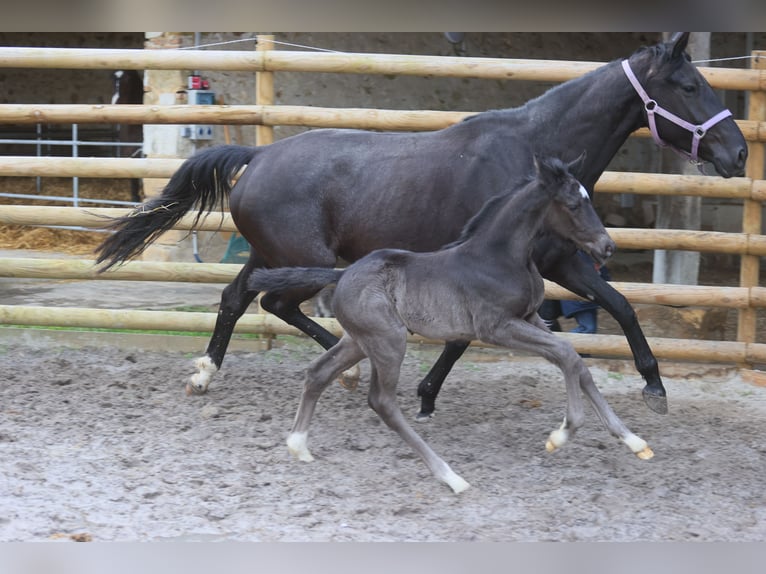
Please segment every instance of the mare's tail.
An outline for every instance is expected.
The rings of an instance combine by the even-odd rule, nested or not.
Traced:
[[[106,228],[116,231],[96,248],[98,263],[106,262],[101,272],[140,254],[160,235],[169,230],[189,211],[196,205],[198,210],[195,225],[204,213],[212,211],[214,207],[228,197],[232,184],[232,177],[254,157],[257,148],[231,145],[222,145],[203,150],[186,160],[174,174],[160,195],[140,205],[127,215],[114,218]]]
[[[247,281],[248,290],[255,291],[277,292],[301,289],[309,289],[318,291],[324,287],[337,282],[345,271],[337,269],[329,268],[284,267],[271,269],[260,268],[253,271]]]

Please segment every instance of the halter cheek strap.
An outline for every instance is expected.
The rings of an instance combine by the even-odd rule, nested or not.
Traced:
[[[689,158],[694,163],[701,167],[701,162],[698,157],[699,142],[706,134],[709,129],[722,120],[732,115],[731,110],[725,109],[700,125],[694,125],[663,108],[654,100],[650,98],[643,88],[633,72],[627,59],[622,61],[622,67],[628,79],[643,102],[647,113],[649,128],[655,143],[662,147],[669,147],[678,153]],[[660,136],[656,127],[655,114],[659,115],[681,127],[693,133],[691,152],[685,152],[663,141]]]

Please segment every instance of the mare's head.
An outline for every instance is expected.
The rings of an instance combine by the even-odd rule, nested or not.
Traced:
[[[684,127],[661,113],[653,113],[656,126],[656,139],[713,164],[718,174],[724,177],[740,176],[744,174],[748,150],[744,136],[731,116],[715,119],[720,114],[725,117],[728,113],[710,85],[691,61],[686,51],[689,33],[682,33],[669,42],[636,51],[628,60],[631,69],[648,97],[648,103],[644,103],[645,125],[652,127],[648,110],[658,106],[657,112],[664,109],[690,125]]]
[[[578,172],[584,159],[584,155],[568,165],[555,158],[534,158],[537,172],[537,184],[549,199],[550,203],[545,217],[546,227],[559,235],[572,241],[583,251],[589,254],[599,264],[603,264],[614,252],[616,247],[614,242],[609,236],[594,208],[586,190],[573,174]]]

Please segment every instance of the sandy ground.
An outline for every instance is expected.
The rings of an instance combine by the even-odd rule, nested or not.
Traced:
[[[299,398],[303,370],[320,348],[303,340],[292,340],[268,352],[231,352],[206,396],[189,398],[182,391],[196,353],[133,350],[108,346],[75,348],[33,338],[1,342],[0,365],[4,374],[0,392],[0,541],[88,540],[99,541],[175,540],[190,541],[604,541],[757,541],[766,538],[766,447],[763,423],[766,413],[766,389],[743,381],[733,369],[700,366],[685,378],[664,375],[670,398],[670,414],[662,417],[645,409],[640,397],[641,382],[627,362],[588,360],[598,386],[630,428],[649,442],[656,455],[651,461],[640,461],[603,429],[589,406],[587,423],[565,448],[549,455],[543,447],[548,434],[560,424],[564,411],[563,383],[557,370],[541,360],[485,350],[469,353],[448,378],[434,419],[415,428],[473,487],[458,496],[435,480],[418,457],[366,407],[367,363],[363,364],[363,381],[356,393],[332,384],[320,402],[309,439],[315,462],[294,461],[284,445]],[[415,385],[436,356],[432,347],[413,348],[408,353],[400,386],[400,403],[409,415],[416,412]]]

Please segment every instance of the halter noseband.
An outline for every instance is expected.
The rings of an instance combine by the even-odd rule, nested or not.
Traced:
[[[660,106],[655,100],[651,99],[643,88],[633,72],[627,59],[622,61],[623,69],[628,79],[644,103],[648,118],[649,128],[656,144],[661,147],[669,147],[681,155],[688,158],[701,169],[702,163],[699,159],[697,154],[700,140],[704,137],[709,129],[720,121],[732,115],[731,110],[725,109],[700,125],[694,125],[682,119]],[[690,153],[665,142],[660,137],[656,127],[655,114],[659,114],[666,119],[685,129],[693,134],[692,144]]]

